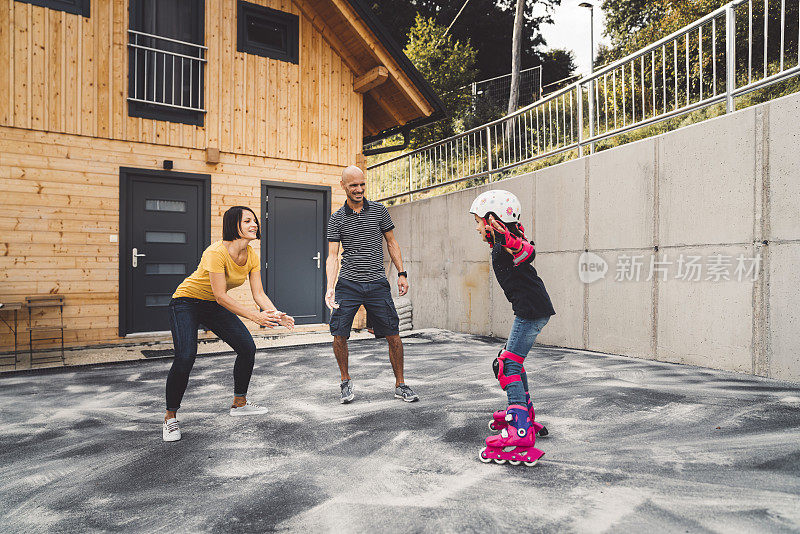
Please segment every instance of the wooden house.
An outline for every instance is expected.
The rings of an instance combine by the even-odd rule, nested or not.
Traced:
[[[205,246],[221,237],[222,213],[233,204],[253,207],[262,222],[261,258],[264,283],[270,297],[302,324],[324,323],[325,229],[329,213],[345,200],[338,183],[343,166],[363,162],[362,142],[438,119],[445,111],[433,91],[361,0],[0,0],[0,302],[22,302],[28,296],[55,294],[64,296],[65,343],[70,346],[114,342],[130,335],[168,331],[167,304],[176,285],[194,269]],[[5,330],[0,335],[0,350],[9,350],[14,340]],[[22,320],[19,342],[26,345],[26,324]],[[236,297],[249,301],[247,288],[238,289]]]

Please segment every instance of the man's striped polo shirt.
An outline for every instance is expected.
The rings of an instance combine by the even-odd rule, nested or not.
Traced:
[[[394,225],[386,207],[379,203],[364,199],[364,206],[360,212],[355,212],[346,203],[330,217],[327,236],[328,242],[340,242],[343,249],[340,277],[350,281],[361,282],[370,282],[386,278],[382,242],[384,233],[393,229]]]

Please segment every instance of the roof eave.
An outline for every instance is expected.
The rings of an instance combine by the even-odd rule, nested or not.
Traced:
[[[348,0],[348,2],[377,38],[434,110],[430,115],[413,119],[405,124],[386,129],[378,133],[363,138],[364,143],[373,142],[398,133],[404,129],[412,129],[438,121],[447,116],[447,111],[443,103],[425,78],[414,66],[383,24],[378,19],[368,6],[364,4],[364,0]]]

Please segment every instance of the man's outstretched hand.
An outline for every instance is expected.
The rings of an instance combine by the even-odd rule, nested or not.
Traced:
[[[335,289],[330,289],[326,292],[325,299],[325,303],[328,308],[332,311],[340,306],[335,302]]]

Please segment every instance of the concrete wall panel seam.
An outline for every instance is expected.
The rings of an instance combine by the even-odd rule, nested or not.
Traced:
[[[772,367],[771,305],[771,288],[770,284],[771,272],[771,256],[768,244],[772,236],[771,226],[772,210],[770,154],[770,121],[772,105],[768,103],[761,108],[761,162],[760,171],[762,186],[760,198],[762,215],[761,238],[762,243],[756,243],[755,251],[762,256],[761,275],[758,281],[761,301],[753,313],[760,316],[760,333],[759,344],[754,347],[761,355],[759,368],[754,370],[754,374],[769,377],[780,376]],[[800,371],[795,370],[795,375],[800,375]]]
[[[655,138],[653,145],[653,246],[657,250],[660,242],[659,237],[660,212],[659,207],[659,148],[660,144],[658,138]],[[651,316],[652,325],[651,336],[651,357],[656,360],[658,352],[658,311],[659,297],[658,276],[653,276]]]
[[[590,158],[586,158],[584,169],[584,247],[585,251],[589,251],[590,203],[590,168],[591,162]],[[583,348],[587,350],[590,346],[589,331],[589,289],[588,284],[584,284],[583,291]]]
[[[764,220],[763,205],[764,183],[764,169],[763,165],[765,134],[764,124],[765,108],[758,108],[755,113],[754,146],[754,179],[753,186],[754,206],[753,229],[753,243],[758,244],[764,237],[763,228]],[[751,354],[752,360],[752,371],[754,375],[766,376],[768,369],[764,367],[763,326],[763,312],[762,308],[763,294],[763,279],[753,284],[752,293],[752,304],[753,310]],[[758,253],[759,247],[755,244],[754,251]]]

